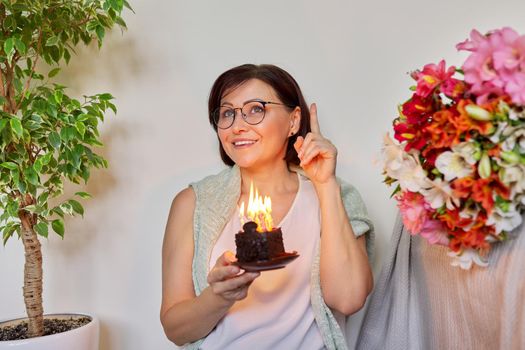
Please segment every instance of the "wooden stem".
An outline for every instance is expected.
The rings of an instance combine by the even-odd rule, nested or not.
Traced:
[[[42,265],[42,257],[41,246],[36,233],[33,228],[33,218],[31,214],[25,211],[21,210],[19,214],[22,224],[22,237],[25,253],[24,278],[24,284],[23,291],[27,314],[29,319],[29,323],[28,330],[30,337],[42,336],[44,332],[43,316],[42,289],[43,274]]]

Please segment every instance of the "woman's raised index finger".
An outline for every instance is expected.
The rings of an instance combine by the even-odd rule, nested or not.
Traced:
[[[315,103],[312,103],[310,107],[310,122],[311,132],[314,133],[321,134],[320,129],[317,113],[317,107]]]

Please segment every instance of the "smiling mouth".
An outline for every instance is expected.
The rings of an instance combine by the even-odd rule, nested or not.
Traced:
[[[234,147],[245,147],[250,146],[256,143],[258,141],[254,140],[245,140],[241,141],[233,142]]]

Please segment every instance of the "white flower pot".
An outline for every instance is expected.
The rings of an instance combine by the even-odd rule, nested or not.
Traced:
[[[0,350],[89,350],[99,350],[99,320],[94,316],[83,314],[50,314],[43,317],[46,318],[62,318],[66,319],[78,317],[87,317],[91,318],[91,322],[83,326],[66,332],[45,336],[27,339],[10,341],[0,341]],[[26,318],[11,320],[0,322],[0,326],[8,324],[15,324],[28,319]]]

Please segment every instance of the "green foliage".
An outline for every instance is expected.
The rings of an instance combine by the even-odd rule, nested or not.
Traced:
[[[76,183],[87,183],[92,168],[107,168],[107,161],[95,152],[96,147],[101,146],[99,127],[108,109],[116,112],[112,94],[105,93],[85,96],[80,101],[66,95],[66,87],[50,82],[60,71],[60,65],[69,62],[76,46],[81,43],[88,45],[95,40],[101,46],[106,33],[116,25],[122,28],[126,27],[124,20],[120,17],[124,7],[131,9],[126,0],[0,0],[0,200],[0,232],[4,244],[15,234],[20,234],[22,213],[31,213],[33,229],[41,236],[48,237],[49,227],[63,238],[65,230],[63,219],[65,215],[84,215],[84,208],[77,200],[57,198],[52,202],[61,202],[51,207],[48,201],[62,194],[65,181]],[[53,68],[45,75],[37,70],[40,59]],[[74,195],[79,198],[90,198],[89,193],[79,192]]]

